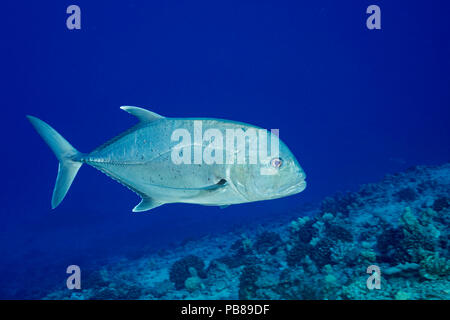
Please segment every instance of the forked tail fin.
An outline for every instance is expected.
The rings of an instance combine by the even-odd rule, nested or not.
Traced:
[[[76,160],[80,154],[77,150],[70,145],[60,134],[45,122],[33,116],[27,116],[28,119],[46,143],[47,143],[54,153],[59,161],[58,173],[53,193],[51,205],[52,205],[52,209],[56,208],[62,201],[67,193],[82,163]]]

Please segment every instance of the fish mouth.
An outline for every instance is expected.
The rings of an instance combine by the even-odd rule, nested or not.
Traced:
[[[286,194],[290,195],[302,192],[306,187],[306,180],[301,180],[300,182],[294,185],[290,186],[284,190],[283,191],[284,194]]]

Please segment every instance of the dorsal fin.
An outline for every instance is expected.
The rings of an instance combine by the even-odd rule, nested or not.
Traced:
[[[120,108],[125,111],[133,115],[138,118],[141,122],[152,122],[165,117],[145,109],[137,107],[131,106],[121,106]]]
[[[147,211],[164,204],[164,202],[161,202],[146,196],[143,196],[141,202],[131,211],[136,212],[138,212]]]

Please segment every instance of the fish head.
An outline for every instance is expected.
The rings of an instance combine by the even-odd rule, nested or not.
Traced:
[[[250,201],[256,201],[274,199],[280,198],[296,194],[302,192],[306,187],[306,175],[295,156],[281,140],[279,140],[279,154],[273,157],[269,156],[264,159],[259,159],[258,164],[247,164],[244,166],[236,166],[231,169],[231,177],[232,181],[243,197]]]

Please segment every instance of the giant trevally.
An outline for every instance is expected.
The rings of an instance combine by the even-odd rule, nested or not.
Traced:
[[[145,211],[167,203],[191,203],[224,207],[233,204],[280,198],[298,193],[306,188],[305,173],[292,153],[282,141],[270,143],[278,148],[274,156],[268,155],[259,157],[257,161],[229,161],[246,153],[250,156],[255,153],[255,146],[250,146],[252,136],[250,132],[259,132],[259,137],[275,137],[270,131],[248,124],[232,121],[204,118],[169,118],[141,108],[125,106],[122,109],[138,118],[138,124],[89,153],[80,153],[55,130],[43,121],[33,116],[27,116],[31,123],[55,154],[60,164],[51,202],[52,208],[56,208],[64,198],[82,164],[89,164],[130,189],[142,197],[141,202],[132,210],[136,212]],[[236,136],[235,132],[242,132],[245,142],[244,151],[236,147],[235,140]],[[206,135],[198,137],[199,132],[199,127]],[[235,134],[230,144],[228,134]],[[220,141],[221,137],[226,137],[226,143]]]

